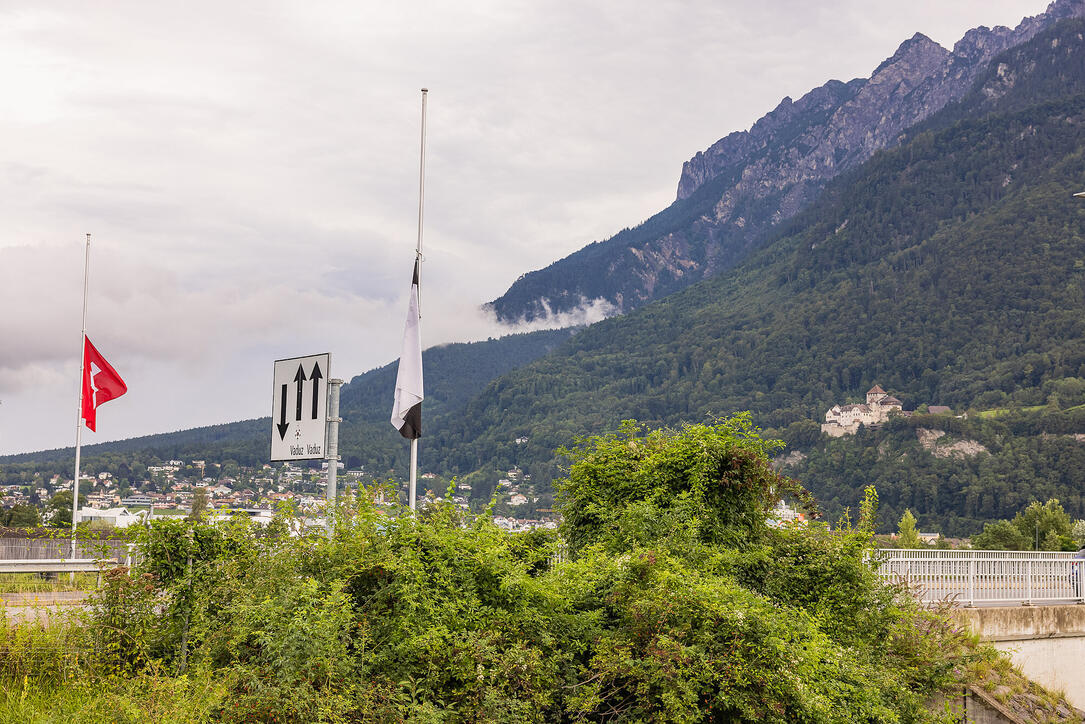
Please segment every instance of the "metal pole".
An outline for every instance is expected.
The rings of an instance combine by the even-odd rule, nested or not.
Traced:
[[[416,261],[419,268],[418,300],[419,320],[420,326],[421,312],[421,298],[420,269],[422,258],[424,203],[425,154],[426,138],[426,112],[428,88],[422,88],[421,129],[419,186],[418,231],[416,249]],[[416,509],[417,483],[418,438],[411,439],[410,458],[409,508],[413,513]]]
[[[977,563],[974,552],[969,557],[969,598],[968,607],[975,607],[975,584]]]
[[[85,366],[87,298],[88,294],[89,270],[90,233],[86,233],[83,303],[80,351],[79,387],[77,414],[75,458],[75,467],[73,485],[72,520],[71,558],[77,558],[76,551],[77,542],[76,533],[76,527],[78,522],[80,458],[81,450],[81,432],[83,420],[82,412],[83,402],[83,377]]]
[[[344,383],[342,379],[333,378],[328,380],[328,406],[327,453],[328,468],[327,483],[327,511],[329,526],[337,495],[337,470],[339,458],[338,451],[339,425],[341,421],[339,414],[340,386]]]
[[[1026,573],[1027,577],[1027,583],[1026,600],[1021,604],[1027,606],[1031,605],[1032,599],[1032,560],[1028,560]]]
[[[428,89],[422,87],[421,145],[420,156],[418,228],[416,251],[417,257],[421,257],[422,250],[423,230],[424,192],[425,154],[426,132],[426,110]]]
[[[410,456],[410,472],[409,495],[409,508],[412,512],[416,510],[417,472],[418,439],[411,439]]]

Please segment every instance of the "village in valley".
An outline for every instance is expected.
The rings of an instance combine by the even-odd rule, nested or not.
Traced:
[[[215,520],[241,513],[260,523],[268,523],[280,508],[322,525],[329,463],[310,466],[301,463],[264,464],[250,468],[231,461],[221,465],[202,460],[169,460],[146,466],[146,475],[136,483],[118,479],[114,472],[81,473],[79,520],[96,529],[123,528],[157,517],[190,515],[194,509],[208,512]],[[45,525],[70,522],[72,480],[57,474],[46,477],[38,474],[26,481],[0,480],[0,510],[34,512]],[[502,473],[497,483],[494,521],[497,526],[512,531],[557,527],[555,518],[550,508],[539,508],[540,496],[536,494],[528,475],[516,467]],[[429,492],[419,499],[422,506],[444,501],[447,495],[449,482],[432,472],[420,474],[421,486]],[[337,478],[341,489],[348,491],[362,485],[369,487],[379,483],[363,469],[346,470],[340,461]],[[471,511],[471,485],[457,485],[450,501],[463,511]],[[400,504],[391,484],[378,498],[378,510],[390,511]]]

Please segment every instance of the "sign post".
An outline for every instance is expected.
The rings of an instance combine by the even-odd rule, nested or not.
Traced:
[[[329,370],[330,354],[276,360],[274,364],[271,457],[272,462],[325,459],[327,455],[328,389],[327,381]]]
[[[329,388],[328,405],[329,410],[327,444],[328,473],[327,478],[327,500],[329,524],[337,495],[337,472],[338,462],[340,458],[338,454],[338,433],[340,420],[339,413],[339,396],[342,379],[328,379]]]

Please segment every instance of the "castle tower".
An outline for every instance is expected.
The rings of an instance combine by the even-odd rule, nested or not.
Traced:
[[[887,394],[879,385],[875,384],[866,394],[866,405],[872,405],[876,403]]]

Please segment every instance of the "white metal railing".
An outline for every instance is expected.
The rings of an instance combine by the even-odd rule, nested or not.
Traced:
[[[880,575],[887,580],[904,582],[924,603],[948,599],[970,606],[993,603],[1030,605],[1034,603],[1055,602],[1085,603],[1085,559],[1076,558],[1074,553],[1048,552],[963,550],[883,549],[876,552],[874,559]]]

